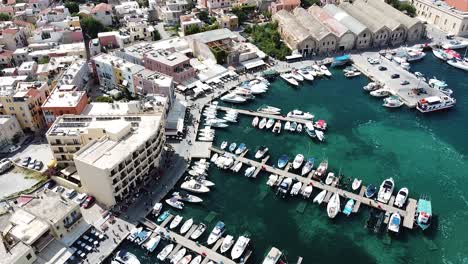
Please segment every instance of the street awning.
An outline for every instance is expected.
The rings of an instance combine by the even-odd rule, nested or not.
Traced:
[[[286,59],[289,60],[300,58],[302,58],[302,55],[299,53],[294,53],[293,51],[293,54],[286,56]]]
[[[252,69],[261,66],[265,65],[265,62],[262,60],[258,58],[255,59],[246,61],[240,63],[247,69]]]

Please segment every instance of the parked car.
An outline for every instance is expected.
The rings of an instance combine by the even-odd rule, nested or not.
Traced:
[[[391,77],[392,79],[396,79],[400,77],[400,75],[398,74],[392,74]]]
[[[407,85],[411,83],[410,82],[406,80],[403,81],[399,84],[403,85]]]
[[[448,34],[447,36],[446,34],[446,39],[452,40],[453,38],[454,40],[455,35],[453,34]]]
[[[27,167],[31,159],[30,157],[24,157],[21,161],[21,166],[26,167]]]
[[[70,199],[72,199],[77,196],[77,192],[75,190],[71,189],[65,192],[65,196]]]
[[[80,193],[76,196],[75,201],[76,202],[80,205],[82,205],[88,196],[86,193]]]
[[[27,168],[32,169],[34,169],[35,163],[38,161],[36,159],[32,159],[29,161],[29,165],[28,163]]]
[[[5,159],[0,160],[0,173],[3,173],[9,169],[13,166],[13,164],[10,159],[5,158]]]
[[[83,203],[82,206],[83,208],[87,209],[92,206],[95,201],[95,198],[93,196],[89,195]]]
[[[58,193],[63,193],[65,190],[65,188],[61,186],[57,186],[56,190],[54,190]]]
[[[379,66],[378,70],[379,69],[381,71],[386,71],[387,69],[387,68],[383,66]]]
[[[48,189],[52,189],[56,186],[56,182],[52,180],[49,181],[43,186]]]
[[[39,171],[41,170],[43,166],[43,162],[38,160],[34,163],[34,168],[32,169]]]
[[[14,153],[15,152],[21,148],[21,146],[17,145],[13,145],[9,147],[9,151],[10,153]]]

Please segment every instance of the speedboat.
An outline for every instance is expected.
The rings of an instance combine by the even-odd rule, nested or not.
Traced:
[[[314,125],[314,126],[316,129],[325,130],[327,129],[327,124],[325,120],[319,120],[315,122]]]
[[[201,223],[200,223],[191,235],[190,238],[194,240],[198,239],[204,232],[206,229],[207,228],[205,224]]]
[[[219,128],[223,128],[228,127],[228,124],[224,123],[227,121],[223,119],[209,119],[205,121],[206,124],[211,126],[214,127]],[[223,121],[220,121],[221,120]]]
[[[181,186],[182,189],[197,193],[206,193],[210,191],[211,190],[207,187],[199,183],[195,180],[188,180],[190,181],[183,182]]]
[[[121,250],[117,252],[113,260],[114,261],[121,264],[140,264],[140,262],[137,257],[133,254],[124,250]]]
[[[138,237],[139,233],[143,231],[143,228],[142,227],[136,228],[137,227],[133,228],[130,232],[130,234],[127,238],[128,240],[133,242],[137,237]]]
[[[192,227],[193,223],[193,219],[191,218],[187,220],[186,220],[182,226],[180,230],[180,233],[183,235],[188,232],[191,227]]]
[[[245,236],[240,236],[237,240],[231,252],[231,258],[234,260],[238,259],[243,253],[248,245],[251,239]]]
[[[371,95],[375,97],[385,97],[390,95],[391,94],[390,91],[384,88],[376,90],[370,92],[370,96]]]
[[[388,231],[395,232],[393,233],[398,233],[400,228],[401,221],[401,217],[399,213],[397,211],[390,216],[390,219],[388,225]]]
[[[244,176],[249,177],[253,176],[254,172],[255,172],[256,168],[255,166],[250,166],[252,167],[247,168],[244,174]]]
[[[455,59],[447,60],[447,63],[452,66],[459,69],[463,70],[468,71],[468,59],[466,58],[462,59],[464,60],[459,59]]]
[[[271,174],[268,179],[268,180],[266,184],[271,187],[272,186],[275,184],[278,178],[278,175],[272,174]]]
[[[343,213],[348,216],[351,214],[355,203],[353,199],[349,199],[346,204],[344,210],[343,208]]]
[[[467,41],[451,40],[448,42],[443,44],[442,47],[442,48],[447,49],[460,49],[468,47],[468,43]]]
[[[299,194],[300,191],[302,187],[302,182],[299,181],[294,184],[293,185],[290,192],[291,195],[294,196],[298,194]]]
[[[258,128],[261,129],[262,129],[266,126],[267,120],[266,118],[262,118],[262,119],[259,124]]]
[[[362,180],[355,178],[353,181],[352,186],[352,190],[356,191],[357,190],[358,190],[361,185],[362,181]]]
[[[308,158],[303,168],[302,167],[301,175],[303,176],[307,174],[312,170],[315,160],[314,158]]]
[[[327,191],[326,190],[322,190],[319,194],[317,194],[315,198],[313,200],[314,203],[318,203],[320,205],[323,201],[327,193]]]
[[[381,85],[377,83],[373,82],[371,82],[362,88],[366,91],[373,91],[381,88]]]
[[[447,54],[445,53],[443,49],[432,49],[433,55],[438,58],[444,61],[448,60],[449,58]]]
[[[296,70],[292,70],[290,73],[291,76],[298,81],[304,81],[304,77]]]
[[[317,168],[317,170],[315,172],[315,177],[320,178],[324,176],[328,168],[328,160],[323,160],[319,165]]]
[[[394,205],[400,208],[402,208],[405,204],[409,195],[409,191],[408,188],[404,187],[405,188],[401,188],[398,192],[395,199]]]
[[[151,252],[153,252],[159,243],[161,239],[161,236],[157,235],[157,236],[150,238],[142,247],[148,251]]]
[[[291,127],[291,122],[289,121],[288,120],[285,124],[284,129],[289,131]]]
[[[252,122],[252,126],[255,127],[258,125],[259,121],[260,120],[258,116],[254,118],[253,118]]]
[[[273,133],[278,133],[278,135],[281,131],[281,121],[279,120],[278,119],[275,123],[275,124],[272,130]]]
[[[339,213],[340,209],[340,199],[338,194],[336,193],[334,193],[330,199],[327,205],[327,213],[330,219],[331,218],[335,218],[338,213]]]
[[[268,120],[265,127],[267,128],[265,129],[269,129],[272,128],[275,122],[275,120],[271,118],[269,119]]]
[[[417,50],[411,50],[407,52],[406,60],[409,62],[411,62],[419,60],[425,57],[426,54],[424,52]]]
[[[201,177],[192,178],[194,179],[199,183],[207,187],[210,187],[215,186],[215,183],[211,181],[205,179],[207,178],[203,177],[199,176]]]
[[[376,194],[377,190],[376,186],[375,186],[371,184],[368,184],[370,185],[366,187],[365,195],[367,198],[371,198]]]
[[[230,144],[228,149],[231,153],[232,152],[236,149],[237,145],[234,141],[233,143]]]
[[[276,115],[280,114],[281,109],[276,107],[266,105],[262,105],[261,107],[257,109],[258,112],[263,113]]]
[[[220,154],[216,153],[211,157],[210,162],[216,162],[217,158],[218,160],[219,155]]]
[[[194,258],[193,259],[190,263],[191,264],[200,264],[202,260],[202,256],[200,255],[199,255]]]
[[[137,237],[134,241],[137,245],[141,245],[151,236],[152,232],[153,231],[144,230],[140,232]]]
[[[167,257],[172,251],[174,247],[174,244],[169,244],[163,248],[157,256],[158,259],[162,261],[164,261]]]
[[[272,247],[265,258],[264,259],[262,263],[263,264],[277,264],[282,255],[282,252],[278,249],[274,247]]]
[[[430,78],[428,83],[430,87],[437,89],[448,96],[452,95],[454,91],[448,88],[448,84],[445,81],[439,80],[434,77],[434,78],[431,79]]]
[[[361,75],[361,72],[359,71],[353,71],[351,72],[347,72],[343,75],[346,76],[344,77],[351,78]]]
[[[312,75],[311,71],[310,71],[306,69],[299,69],[297,72],[305,79],[309,81],[313,81],[314,80],[314,76]]]
[[[298,86],[299,83],[298,82],[291,74],[284,73],[280,75],[281,78],[290,84],[294,86]]]
[[[169,199],[166,199],[165,202],[172,207],[176,209],[182,210],[184,206],[184,203],[180,201],[176,200],[178,199],[173,197]]]
[[[263,158],[268,151],[269,150],[268,148],[264,146],[260,146],[255,155],[256,160],[257,159],[259,159]]]
[[[227,141],[223,141],[220,147],[222,151],[223,150],[226,149],[227,145],[228,147],[228,142]]]
[[[239,144],[238,148],[235,150],[235,154],[238,155],[242,153],[246,150],[246,145],[244,143],[240,143],[242,144]]]
[[[302,194],[303,198],[309,198],[311,195],[313,190],[313,186],[310,184],[308,185],[307,185],[304,189],[301,194]]]
[[[170,214],[170,211],[166,211],[164,212],[157,218],[157,222],[162,222],[168,218]]]
[[[232,171],[237,172],[239,172],[241,169],[243,165],[243,163],[241,162],[239,162],[232,167]]]
[[[322,72],[322,73],[328,77],[330,77],[332,74],[331,73],[325,65],[321,65],[320,68],[320,69]]]
[[[325,183],[325,184],[330,185],[334,182],[336,178],[333,172],[329,172],[326,178]]]
[[[303,163],[304,159],[304,156],[301,154],[297,154],[293,162],[293,169],[299,169]]]
[[[279,157],[278,162],[277,164],[279,169],[281,169],[285,167],[289,160],[288,156],[283,154]]]
[[[158,216],[162,209],[163,205],[162,203],[158,202],[156,203],[155,203],[154,207],[153,205],[152,213],[154,216]]]
[[[318,140],[322,142],[325,140],[325,136],[323,131],[317,130],[315,130],[315,133]]]
[[[312,138],[316,138],[315,128],[314,127],[312,123],[313,122],[307,122],[305,125],[305,130],[306,134],[307,134]]]
[[[423,196],[418,200],[417,207],[417,216],[416,221],[418,225],[423,231],[427,229],[430,226],[432,217],[432,206],[430,200]]]
[[[287,117],[302,119],[309,120],[314,118],[314,115],[311,114],[307,112],[305,112],[295,109],[287,114]]]
[[[209,236],[207,240],[207,244],[210,245],[214,244],[223,234],[225,231],[225,225],[223,222],[219,221],[213,229]]]
[[[284,198],[289,191],[290,188],[292,183],[292,178],[286,177],[285,177],[281,183],[280,183],[278,187],[277,194],[279,194]]]
[[[220,252],[223,253],[227,252],[232,246],[233,245],[235,241],[234,242],[234,237],[230,235],[227,235],[223,240],[221,245]]]
[[[301,133],[303,129],[303,128],[302,124],[298,124],[296,130],[298,133]]]
[[[178,264],[179,261],[182,260],[182,259],[186,253],[186,248],[183,247],[183,248],[178,251],[178,252],[173,255],[171,261],[169,261],[173,264]]]
[[[391,97],[384,98],[383,101],[383,106],[390,108],[397,108],[403,105],[404,103],[396,96],[389,96]]]
[[[297,122],[292,122],[291,125],[290,130],[291,132],[295,132],[297,127]]]
[[[189,263],[192,259],[192,255],[190,254],[187,255],[182,258],[182,259],[177,262],[177,264],[189,264]]]
[[[173,220],[171,222],[169,228],[171,229],[175,229],[178,225],[179,227],[179,225],[183,219],[183,217],[179,215],[178,215],[176,216],[175,216]]]
[[[312,65],[313,70],[315,71],[318,76],[323,76],[324,74],[324,73],[318,65]]]
[[[378,201],[384,203],[388,203],[388,202],[390,199],[394,189],[394,185],[395,186],[393,178],[390,177],[390,178],[384,180],[381,185],[379,189],[378,196]]]
[[[248,100],[238,94],[232,93],[228,93],[230,94],[225,95],[220,98],[223,102],[224,101],[232,103],[243,103],[247,101]]]

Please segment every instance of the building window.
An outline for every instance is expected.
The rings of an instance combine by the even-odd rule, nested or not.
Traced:
[[[27,257],[26,255],[27,260],[29,260],[33,257],[32,256],[31,254],[27,254]]]

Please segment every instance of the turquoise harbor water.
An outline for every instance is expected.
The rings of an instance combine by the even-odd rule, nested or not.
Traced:
[[[253,255],[248,263],[260,263],[270,246],[275,246],[283,250],[289,263],[295,263],[298,256],[302,256],[305,263],[408,263],[468,263],[468,164],[467,160],[468,148],[468,79],[466,74],[436,60],[432,55],[428,54],[424,60],[412,65],[412,70],[446,80],[455,93],[458,102],[455,108],[446,111],[424,115],[404,107],[400,109],[388,109],[381,106],[382,101],[366,94],[361,88],[367,83],[366,78],[345,79],[341,70],[333,70],[333,78],[318,80],[293,89],[280,79],[273,82],[268,93],[258,97],[255,101],[238,107],[246,109],[256,109],[263,103],[282,108],[284,113],[296,108],[309,111],[328,122],[327,143],[317,144],[304,134],[292,134],[284,131],[279,135],[251,128],[251,118],[240,115],[240,122],[217,132],[215,145],[219,145],[223,140],[246,143],[251,151],[246,155],[251,158],[256,147],[263,145],[269,146],[271,158],[268,164],[275,164],[280,154],[287,154],[292,159],[298,152],[319,159],[328,158],[331,169],[337,173],[341,170],[345,177],[360,177],[364,183],[379,185],[383,179],[392,176],[396,181],[396,190],[404,186],[409,188],[411,197],[418,198],[422,193],[431,196],[435,217],[431,228],[424,233],[420,230],[404,230],[397,237],[391,238],[383,231],[379,236],[363,228],[368,215],[368,209],[362,206],[359,213],[348,217],[341,214],[333,221],[328,218],[324,207],[308,202],[304,213],[297,213],[296,208],[302,202],[301,198],[280,199],[265,185],[268,175],[260,173],[257,179],[247,179],[243,175],[220,170],[212,166],[209,171],[210,179],[217,184],[210,193],[201,196],[205,201],[198,205],[187,204],[183,212],[177,212],[186,218],[193,217],[196,222],[206,222],[205,217],[210,213],[217,213],[202,238],[203,242],[218,219],[224,221],[227,227],[227,234],[238,236],[247,233],[251,236]],[[139,256],[141,263],[158,263],[156,256],[163,246],[159,245],[154,254],[148,255],[134,245],[124,242],[123,247]],[[315,189],[312,198],[318,193]]]

